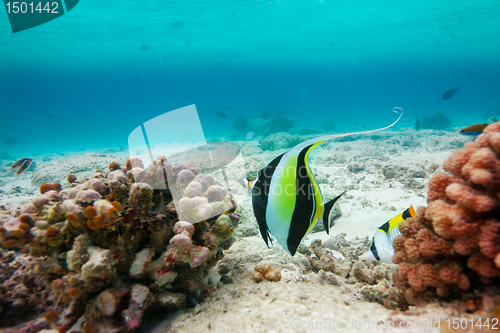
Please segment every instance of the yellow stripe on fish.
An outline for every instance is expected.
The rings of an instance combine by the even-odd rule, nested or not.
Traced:
[[[369,251],[361,255],[358,259],[365,260],[378,261],[386,263],[393,263],[392,258],[394,254],[393,242],[395,238],[401,234],[398,227],[400,223],[410,217],[414,218],[416,214],[412,205],[409,208],[391,219],[378,228],[373,237]]]
[[[258,172],[257,178],[252,181],[247,179],[246,184],[251,189],[253,210],[262,236],[267,246],[271,233],[287,252],[294,256],[301,241],[307,233],[311,231],[317,221],[322,221],[327,233],[329,232],[329,214],[335,203],[344,193],[324,204],[319,186],[315,180],[307,161],[308,156],[311,150],[327,140],[351,135],[371,133],[389,128],[398,122],[403,113],[402,109],[394,108],[402,111],[396,121],[390,125],[379,129],[368,131],[323,136],[303,142],[271,161],[268,165]]]

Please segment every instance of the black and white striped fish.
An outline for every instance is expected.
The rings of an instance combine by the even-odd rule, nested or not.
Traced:
[[[366,134],[386,129],[396,124],[403,114],[402,108],[394,108],[393,112],[401,112],[397,120],[390,125],[376,130],[330,135],[324,136],[306,141],[294,147],[289,151],[277,157],[259,172],[257,178],[253,180],[246,180],[246,184],[251,191],[253,210],[259,225],[260,232],[267,246],[271,233],[287,252],[294,255],[302,239],[314,226],[319,221],[323,222],[327,234],[329,230],[329,214],[335,203],[343,194],[339,195],[324,205],[320,189],[308,165],[307,157],[311,150],[323,142],[336,138],[359,134]]]
[[[360,260],[378,261],[392,264],[392,258],[395,252],[394,253],[393,240],[402,233],[399,230],[399,224],[403,221],[410,217],[414,218],[416,214],[413,206],[411,206],[403,212],[392,218],[377,229],[373,238],[369,251],[366,252],[359,257]]]

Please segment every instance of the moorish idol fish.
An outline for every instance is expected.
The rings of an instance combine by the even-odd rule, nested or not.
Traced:
[[[30,158],[22,158],[12,164],[10,168],[11,171],[16,170],[17,170],[16,175],[18,176],[24,172],[28,169],[32,162],[32,159]]]
[[[484,128],[488,126],[488,124],[476,124],[467,127],[459,131],[461,132],[458,133],[465,135],[478,135],[483,133]]]
[[[408,209],[381,225],[375,233],[369,251],[358,257],[362,260],[378,261],[392,264],[392,258],[394,254],[393,241],[397,236],[402,235],[398,228],[400,223],[410,217],[414,218],[416,214],[412,205]]]
[[[255,179],[244,181],[252,193],[252,203],[255,217],[259,225],[260,232],[267,246],[271,233],[287,252],[294,255],[302,239],[314,226],[318,221],[322,221],[327,233],[329,232],[329,214],[336,201],[341,197],[343,193],[323,205],[320,189],[308,165],[307,157],[311,150],[325,141],[350,135],[371,133],[389,128],[398,122],[404,112],[401,108],[393,108],[401,112],[397,120],[389,126],[375,130],[323,136],[300,143],[287,152],[277,157],[259,172]]]

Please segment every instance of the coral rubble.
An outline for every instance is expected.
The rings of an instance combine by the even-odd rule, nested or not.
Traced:
[[[29,274],[30,264],[30,257],[18,257],[15,252],[11,251],[0,252],[0,327],[5,327],[12,326],[19,322],[33,319],[44,313],[46,307],[52,305],[52,300],[41,279]]]
[[[443,164],[443,169],[451,174],[438,173],[430,180],[426,207],[419,207],[416,218],[403,221],[399,227],[402,234],[394,240],[395,253],[393,262],[399,264],[397,274],[394,275],[395,285],[405,292],[407,300],[412,304],[439,296],[451,298],[470,298],[476,295],[470,291],[499,294],[498,285],[500,281],[500,151],[500,121],[488,126],[474,142],[467,143],[463,148],[455,151]]]
[[[271,265],[267,264],[261,264],[263,265],[259,265],[255,266],[254,271],[250,276],[250,278],[256,282],[261,282],[264,280],[270,281],[272,282],[276,282],[281,280],[281,274],[280,269],[274,268]]]
[[[87,322],[84,332],[127,332],[139,327],[147,310],[161,309],[170,310],[182,308],[206,296],[214,287],[206,272],[222,257],[222,250],[227,249],[233,241],[232,232],[238,221],[235,202],[231,194],[212,175],[200,173],[200,168],[190,162],[170,164],[162,157],[154,161],[150,169],[145,169],[140,158],[130,158],[124,167],[113,161],[109,166],[109,173],[97,170],[90,179],[72,177],[68,188],[63,189],[60,184],[44,184],[41,189],[42,195],[34,199],[19,216],[11,216],[0,226],[0,244],[5,248],[20,248],[29,254],[29,274],[45,284],[47,292],[51,292],[52,303],[47,305],[45,319],[62,333],[78,323]],[[27,286],[24,291],[5,290],[7,298],[19,293],[21,300],[14,301],[29,308],[31,299],[37,296]]]

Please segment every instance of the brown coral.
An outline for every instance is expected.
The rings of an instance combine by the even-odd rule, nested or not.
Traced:
[[[51,326],[65,332],[81,317],[101,332],[121,332],[133,330],[141,324],[144,311],[150,306],[176,309],[186,306],[186,297],[203,299],[213,288],[213,282],[206,278],[208,271],[222,256],[222,251],[230,246],[236,221],[229,217],[237,208],[232,196],[227,190],[210,202],[205,198],[206,188],[197,197],[206,203],[203,207],[210,214],[199,214],[193,223],[178,220],[185,212],[175,206],[172,190],[175,186],[181,202],[186,189],[179,184],[168,183],[164,171],[171,180],[173,175],[162,166],[161,177],[154,178],[160,165],[141,170],[142,162],[138,157],[127,160],[132,168],[127,172],[111,162],[109,174],[98,170],[91,179],[76,180],[65,190],[58,184],[43,184],[41,190],[42,195],[33,201],[33,211],[0,221],[0,247],[22,247],[29,255],[29,268],[33,278],[47,286],[47,294],[51,292],[51,303],[39,311],[48,311],[45,316]],[[5,308],[2,299],[19,301],[9,311],[23,308],[32,309],[30,285],[12,288],[12,284],[2,287],[0,277],[0,313]],[[193,183],[211,177],[211,185],[222,186],[216,178],[198,171]],[[270,280],[278,280],[279,271],[271,270],[264,275]],[[192,216],[197,214],[196,207],[189,206]],[[137,181],[136,175],[142,175],[143,181]],[[160,180],[162,187],[152,187]],[[182,169],[188,168],[179,162],[178,166]],[[21,292],[21,297],[9,294]],[[195,169],[195,165],[191,163],[190,168]],[[220,215],[226,211],[228,215]]]
[[[261,264],[263,265],[258,265],[254,267],[254,271],[250,276],[251,279],[257,282],[260,282],[264,280],[264,279],[273,282],[277,282],[281,280],[281,271],[278,269],[272,267],[271,265],[267,264]]]
[[[487,127],[481,135],[473,142],[466,144],[463,149],[456,150],[443,164],[443,169],[451,174],[438,173],[430,180],[427,199],[428,207],[419,207],[415,219],[408,219],[400,224],[401,236],[394,239],[395,254],[392,261],[399,264],[398,271],[394,276],[395,285],[404,291],[408,302],[415,303],[438,295],[449,297],[459,296],[480,283],[495,285],[500,281],[500,223],[498,219],[500,207],[500,121]]]

